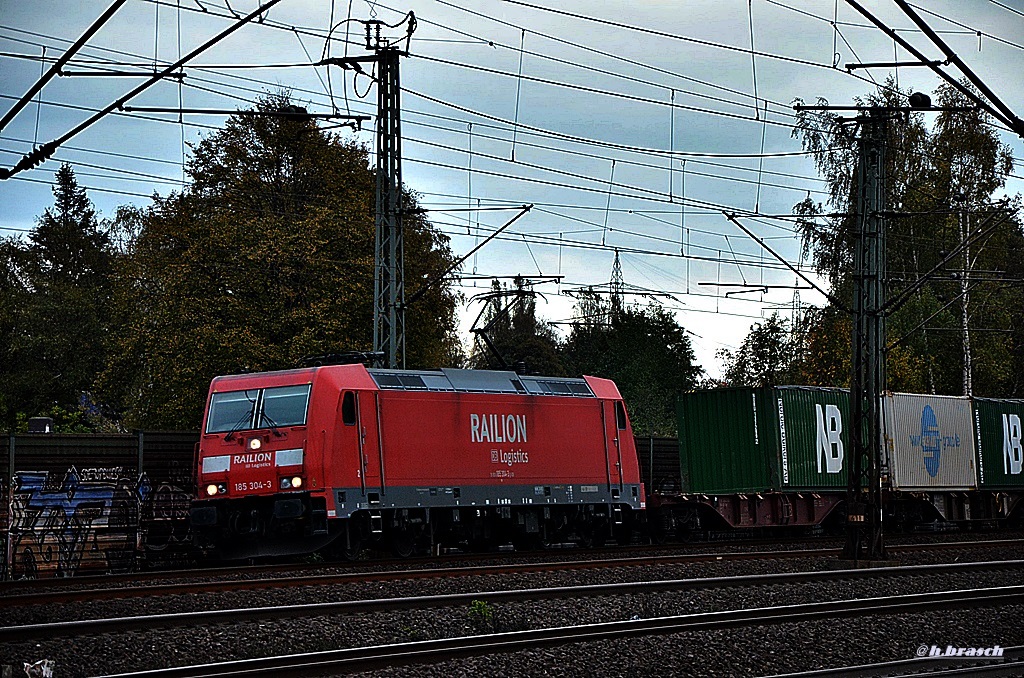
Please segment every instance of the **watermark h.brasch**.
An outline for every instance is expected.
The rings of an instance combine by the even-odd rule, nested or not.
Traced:
[[[985,647],[960,647],[949,645],[945,647],[934,645],[921,644],[917,649],[916,653],[917,657],[928,658],[964,657],[985,658],[1002,658],[1005,649],[998,645]]]

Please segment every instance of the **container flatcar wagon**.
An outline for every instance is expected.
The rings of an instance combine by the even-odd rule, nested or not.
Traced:
[[[681,395],[678,401],[681,491],[670,495],[653,495],[650,500],[654,513],[648,521],[664,530],[686,531],[714,527],[743,528],[817,525],[833,519],[841,525],[850,453],[849,392],[843,389],[776,387],[719,389]],[[1024,513],[1021,435],[1024,401],[889,393],[882,396],[882,460],[881,473],[885,519],[889,527],[911,529],[933,523],[996,523],[1020,519]]]
[[[968,397],[889,393],[883,396],[883,488],[889,491],[891,522],[903,525],[912,525],[936,519],[953,522],[987,519],[991,517],[985,509],[988,502],[977,491],[977,470],[971,402]]]
[[[842,500],[847,483],[846,454],[848,447],[848,392],[838,389],[799,387],[730,388],[690,393],[680,396],[677,405],[682,491],[675,497],[658,497],[659,505],[664,506],[676,530],[706,525],[709,520],[733,528],[819,525],[829,517]]]
[[[444,545],[484,545],[508,538],[529,543],[629,539],[634,513],[645,505],[633,436],[622,399],[612,381],[589,377],[579,379],[521,376],[511,372],[458,370],[410,371],[368,369],[361,365],[334,365],[304,369],[222,377],[212,381],[198,457],[198,496],[192,507],[192,525],[222,554],[231,557],[308,551],[328,547],[350,556],[368,541],[389,544],[400,556]]]

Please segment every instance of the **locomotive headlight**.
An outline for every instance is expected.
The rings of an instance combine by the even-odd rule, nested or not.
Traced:
[[[248,449],[255,451],[261,449],[262,441],[258,438],[253,438],[248,441]]]
[[[303,479],[298,476],[290,478],[280,478],[279,485],[280,489],[297,489],[301,487],[303,483]]]
[[[208,496],[215,496],[218,492],[218,486],[215,484],[211,484],[206,487],[206,492]]]

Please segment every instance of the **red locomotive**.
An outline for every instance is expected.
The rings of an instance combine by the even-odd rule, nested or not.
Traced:
[[[457,370],[421,371],[371,369],[355,364],[219,377],[211,385],[197,457],[198,496],[190,512],[196,534],[227,558],[322,550],[352,557],[368,543],[388,545],[400,556],[445,547],[472,548],[569,542],[588,544],[610,538],[627,541],[645,501],[633,436],[622,399],[613,381],[591,377],[577,379],[518,375],[514,372]]]

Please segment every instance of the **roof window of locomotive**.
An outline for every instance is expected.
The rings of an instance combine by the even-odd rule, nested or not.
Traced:
[[[525,377],[522,382],[528,392],[535,394],[568,395],[587,397],[594,397],[592,392],[586,382],[582,380],[556,380]]]
[[[371,376],[380,388],[398,389],[429,390],[435,390],[428,387],[422,376],[416,374],[368,370]]]
[[[393,374],[387,374],[371,373],[379,387],[401,387],[401,383],[397,375]]]
[[[552,382],[550,381],[546,383],[551,389],[553,393],[564,394],[569,394],[572,392],[568,384],[563,382]]]
[[[570,391],[575,395],[592,396],[593,394],[588,385],[584,382],[567,382]]]
[[[404,388],[422,389],[426,389],[426,385],[421,377],[417,375],[403,374],[398,377],[401,384]]]

